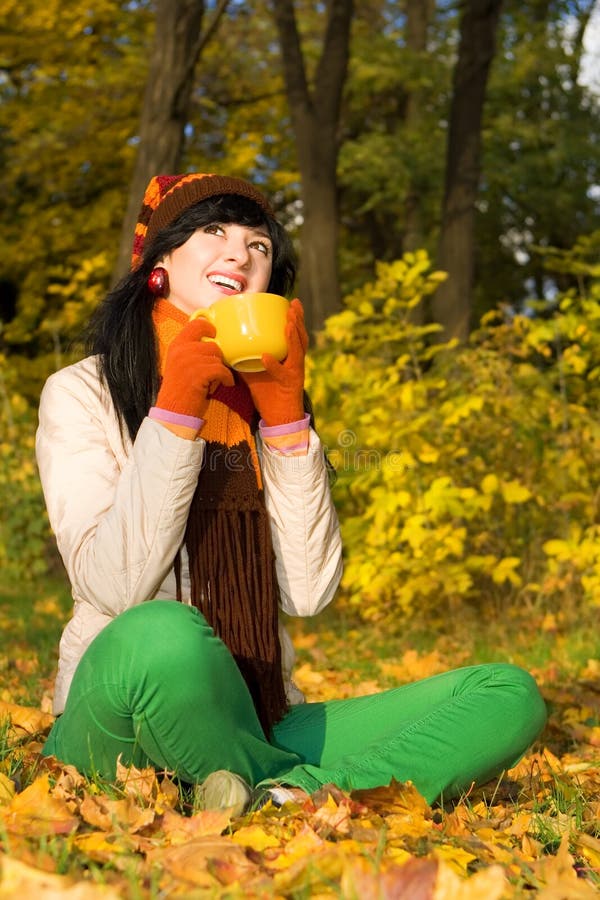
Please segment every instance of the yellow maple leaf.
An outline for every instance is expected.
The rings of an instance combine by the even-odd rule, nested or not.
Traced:
[[[232,818],[230,809],[203,810],[189,817],[182,815],[168,808],[162,816],[162,829],[170,844],[177,844],[184,843],[197,838],[209,836],[217,836],[221,834],[229,827]]]
[[[287,842],[282,848],[281,852],[265,861],[265,865],[270,869],[281,870],[287,869],[299,861],[308,858],[317,853],[325,846],[326,842],[308,825],[304,825],[301,831]]]
[[[131,795],[115,801],[104,796],[94,797],[86,794],[80,806],[80,813],[83,819],[91,825],[104,831],[108,831],[116,828],[125,829],[130,833],[135,833],[153,822],[155,817],[155,810],[147,807],[143,808],[137,805]]]
[[[54,717],[36,708],[18,705],[10,702],[0,701],[0,720],[5,719],[9,719],[13,727],[16,731],[28,735],[32,735],[49,730],[54,721]]]
[[[198,887],[218,887],[219,878],[213,875],[216,867],[220,869],[220,881],[243,880],[257,871],[257,866],[248,859],[243,848],[226,837],[203,837],[183,844],[166,847],[150,848],[147,853],[147,859],[151,866],[159,866],[163,873]]]
[[[0,854],[0,896],[5,900],[21,900],[34,897],[38,900],[84,900],[118,900],[123,895],[106,885],[98,885],[88,882],[74,883],[69,877],[41,871],[16,859]]]
[[[589,861],[594,868],[600,870],[600,840],[590,835],[583,833],[579,833],[574,840],[574,846],[577,851]]]
[[[272,835],[267,833],[264,828],[259,825],[250,825],[239,828],[233,835],[231,840],[242,846],[248,847],[256,851],[260,852],[269,847],[276,847],[280,846],[280,841]]]
[[[507,884],[506,877],[502,868],[498,865],[490,866],[467,879],[458,875],[450,865],[440,861],[437,879],[433,893],[432,900],[483,900],[500,900],[505,891]]]
[[[103,831],[98,831],[89,834],[77,835],[74,839],[73,843],[75,847],[92,859],[102,862],[108,861],[115,856],[129,852],[129,848],[123,843]]]
[[[22,792],[15,795],[9,805],[2,809],[2,818],[7,831],[19,834],[26,834],[30,836],[39,836],[51,834],[65,834],[74,831],[80,824],[79,818],[74,816],[67,802],[52,796],[50,792],[49,774],[40,776]]]
[[[466,874],[468,864],[473,861],[478,857],[458,846],[446,844],[443,844],[433,847],[433,853],[435,857],[449,865],[455,871],[459,874]]]

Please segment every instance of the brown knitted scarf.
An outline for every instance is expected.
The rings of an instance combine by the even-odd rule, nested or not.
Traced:
[[[247,684],[263,729],[268,737],[272,726],[287,712],[287,702],[283,683],[278,625],[279,591],[276,579],[271,535],[255,441],[251,428],[256,413],[247,385],[236,375],[235,387],[220,386],[210,400],[201,436],[206,442],[204,460],[189,513],[185,541],[189,557],[192,601],[230,650]],[[159,344],[161,371],[168,345],[188,320],[187,316],[165,300],[159,300],[154,308],[153,317]]]

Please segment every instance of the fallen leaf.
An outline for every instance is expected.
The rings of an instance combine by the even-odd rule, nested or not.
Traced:
[[[451,866],[441,862],[439,868],[435,886],[432,896],[432,900],[500,900],[505,891],[507,884],[507,880],[503,870],[499,865],[493,865],[478,872],[469,878],[463,878],[456,873]]]
[[[352,792],[351,797],[367,806],[372,810],[384,814],[394,813],[399,814],[404,814],[414,818],[431,818],[431,809],[423,797],[410,782],[399,782],[393,779],[389,785],[366,790],[357,790]]]
[[[465,850],[461,847],[444,844],[435,846],[433,849],[434,856],[448,865],[459,875],[466,874],[469,863],[477,859],[476,855]]]
[[[121,895],[108,886],[84,882],[76,883],[68,877],[41,871],[20,861],[1,854],[0,859],[1,876],[0,885],[0,899],[5,900],[24,900],[31,897],[37,900],[120,900]]]
[[[204,887],[214,886],[218,879],[212,876],[211,864],[218,864],[222,866],[227,862],[229,875],[235,870],[237,877],[241,878],[257,871],[257,866],[247,858],[243,848],[224,837],[208,837],[193,840],[181,845],[159,848],[148,851],[147,858],[151,865],[160,867],[161,871],[195,886]]]
[[[155,803],[155,810],[158,815],[163,814],[168,809],[174,809],[179,801],[179,790],[176,784],[165,775],[158,783],[158,790]]]
[[[321,833],[323,827],[327,830],[335,831],[344,834],[348,834],[350,829],[350,810],[349,805],[350,801],[345,802],[344,798],[338,805],[330,793],[326,802],[318,808],[310,818],[311,823],[317,832]]]
[[[99,831],[88,834],[76,835],[73,841],[73,845],[92,859],[98,862],[105,862],[109,861],[119,854],[124,854],[130,852],[130,848],[113,835],[109,835],[105,832]]]
[[[591,863],[592,866],[600,871],[600,840],[590,835],[583,833],[577,835],[574,839],[574,848]]]
[[[6,775],[0,772],[0,805],[4,805],[10,802],[15,794],[16,788],[14,782]]]
[[[49,771],[54,773],[55,782],[51,792],[53,797],[67,801],[76,801],[81,791],[84,787],[86,783],[85,779],[74,766],[59,764],[59,768],[54,768],[50,765]],[[50,758],[53,763],[55,758]]]
[[[332,883],[336,882],[341,878],[347,859],[335,844],[329,844],[324,842],[320,851],[307,854],[296,855],[292,864],[281,869],[275,873],[273,881],[275,893],[294,896],[295,892],[300,892],[307,896],[313,897],[330,890]]]
[[[341,880],[342,896],[364,900],[431,900],[437,874],[438,864],[435,860],[411,858],[402,865],[395,864],[382,872],[374,871],[373,863],[363,858],[349,860],[345,865]]]
[[[132,834],[153,823],[155,816],[155,811],[148,807],[143,808],[137,805],[133,797],[129,796],[119,800],[113,800],[103,796],[93,797],[87,793],[80,805],[80,815],[89,824],[104,831],[114,830],[115,828],[126,829]]]
[[[265,864],[268,868],[278,870],[286,869],[305,858],[309,858],[323,849],[325,842],[310,826],[304,825],[299,833],[291,838],[276,854],[267,854]]]
[[[574,867],[574,859],[569,850],[569,834],[565,833],[562,838],[557,854],[553,857],[546,857],[536,863],[533,868],[539,878],[545,885],[538,891],[537,900],[587,900],[598,896],[597,890],[589,883],[578,877],[577,873]]]
[[[77,829],[80,823],[79,818],[73,815],[66,801],[52,796],[50,790],[49,777],[47,773],[40,776],[21,793],[15,795],[9,805],[1,810],[1,816],[7,831],[32,836],[40,836],[48,834],[67,834]]]
[[[239,828],[232,836],[233,842],[256,851],[261,852],[269,847],[276,847],[280,846],[280,841],[272,835],[268,834],[263,827],[256,825],[250,825]]]
[[[229,810],[225,809],[203,810],[190,817],[185,817],[172,810],[166,810],[162,818],[162,829],[171,844],[180,844],[198,838],[208,836],[219,836],[229,827],[232,818]]]
[[[49,730],[54,721],[54,717],[36,708],[18,705],[0,700],[0,720],[5,719],[9,719],[17,734],[32,735]]]
[[[159,792],[159,788],[156,770],[150,767],[139,769],[133,765],[127,766],[121,763],[121,759],[119,755],[116,767],[116,779],[123,787],[124,792],[129,795],[143,800],[148,803],[153,803]]]

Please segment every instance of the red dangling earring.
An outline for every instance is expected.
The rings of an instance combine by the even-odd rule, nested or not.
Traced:
[[[169,295],[169,279],[167,270],[159,265],[153,269],[148,277],[147,284],[148,289],[153,296],[165,298]]]

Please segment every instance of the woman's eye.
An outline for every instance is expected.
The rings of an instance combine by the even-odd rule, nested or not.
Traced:
[[[257,249],[267,257],[270,253],[271,249],[270,244],[263,241],[258,240],[253,242],[252,242],[250,246]]]
[[[218,223],[212,223],[204,227],[205,233],[214,234],[220,234],[225,232],[222,225]]]

